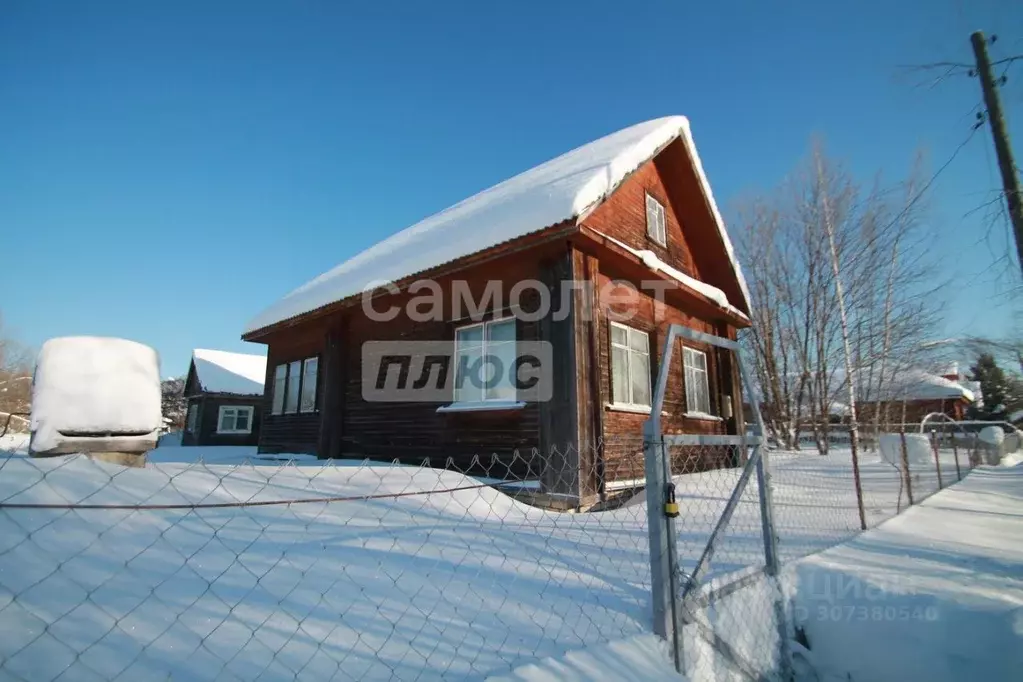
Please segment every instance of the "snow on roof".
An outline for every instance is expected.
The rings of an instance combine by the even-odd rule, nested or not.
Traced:
[[[209,349],[194,349],[192,359],[202,391],[214,393],[230,393],[242,395],[259,395],[263,394],[267,356],[236,353]]]
[[[159,362],[157,353],[147,345],[123,339],[96,337],[64,337],[51,339],[44,343],[38,356],[33,385],[31,427],[33,434],[31,446],[34,452],[45,452],[75,438],[74,433],[143,433],[156,431],[162,424]]]
[[[704,172],[685,116],[671,116],[641,123],[596,140],[498,184],[417,223],[388,238],[298,288],[253,318],[245,331],[252,332],[362,292],[444,264],[507,241],[578,217],[610,195],[632,171],[636,169],[677,137],[684,141],[748,307],[749,293]]]
[[[975,396],[970,390],[959,383],[919,369],[910,369],[898,373],[888,379],[889,385],[882,391],[889,400],[913,400],[954,399],[963,398],[972,402]]]
[[[743,319],[748,319],[744,313],[730,304],[725,293],[719,289],[685,274],[662,260],[651,250],[637,250],[610,236],[599,233],[603,237],[617,245],[640,259],[647,267],[656,272],[662,272],[677,281],[696,291],[725,309]]]

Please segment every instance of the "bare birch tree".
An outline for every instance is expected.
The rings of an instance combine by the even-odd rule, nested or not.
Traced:
[[[751,353],[770,434],[786,447],[798,447],[799,432],[810,428],[820,455],[827,454],[832,420],[859,426],[858,401],[880,406],[889,378],[919,360],[919,348],[933,331],[937,308],[935,269],[921,247],[927,235],[922,220],[919,167],[904,181],[887,184],[878,178],[865,188],[841,164],[829,159],[818,143],[805,163],[778,189],[745,202],[739,209],[739,248],[752,294],[753,325],[744,339]],[[888,417],[876,408],[870,415],[873,436],[888,423]]]

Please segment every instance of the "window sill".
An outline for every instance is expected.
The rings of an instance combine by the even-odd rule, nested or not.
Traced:
[[[439,413],[456,412],[502,411],[518,410],[525,407],[526,403],[519,401],[495,400],[493,401],[467,402],[457,402],[441,406],[435,411]]]
[[[684,418],[707,421],[714,421],[719,422],[724,421],[722,417],[700,412],[687,412],[683,414]]]
[[[641,414],[651,414],[651,407],[649,406],[627,404],[611,403],[605,403],[605,410]],[[667,411],[662,410],[661,415],[664,416],[670,416]]]
[[[242,430],[225,431],[217,430],[215,435],[249,435],[252,433],[251,430],[242,431]]]

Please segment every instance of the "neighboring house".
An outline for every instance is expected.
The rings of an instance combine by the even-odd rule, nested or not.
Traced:
[[[966,418],[968,408],[977,398],[970,382],[958,374],[940,375],[916,368],[896,372],[883,384],[879,395],[861,395],[858,404],[860,422],[873,421],[880,410],[882,420],[892,424],[900,423],[913,424],[919,423],[929,414],[940,413],[958,421]]]
[[[858,387],[856,393],[858,422],[862,425],[869,425],[880,412],[881,422],[890,426],[899,423],[916,424],[929,414],[940,413],[956,420],[965,420],[968,407],[978,398],[979,388],[976,382],[969,381],[961,374],[947,372],[941,375],[918,368],[899,368],[886,370],[884,380],[880,381],[875,377],[877,369],[861,368],[857,373]],[[844,372],[837,371],[832,374],[831,382],[832,400],[829,405],[828,420],[834,424],[848,423],[850,415]],[[804,431],[800,435],[801,440],[812,438],[812,432],[807,430],[813,414],[805,401],[799,408],[800,424]],[[760,408],[765,420],[771,421],[771,406],[762,401]],[[752,419],[749,405],[743,404],[747,420]]]
[[[393,458],[469,467],[476,456],[540,453],[546,463],[543,472],[536,457],[531,464],[546,491],[581,500],[603,492],[606,481],[643,476],[641,432],[669,323],[732,339],[748,322],[748,293],[684,117],[670,117],[639,124],[583,146],[484,191],[389,238],[304,285],[253,319],[242,339],[268,345],[267,388],[259,447],[262,452],[308,452],[324,457],[361,456]],[[550,401],[525,402],[505,378],[496,379],[475,395],[449,393],[431,402],[378,402],[364,399],[362,344],[382,340],[446,341],[457,365],[490,344],[490,354],[517,347],[506,342],[547,341],[553,347],[553,397]],[[701,343],[677,343],[662,416],[665,433],[738,434],[742,428],[737,366],[731,354]],[[407,304],[435,287],[443,313],[430,322],[415,321]],[[699,454],[689,464],[695,468],[729,465],[732,457]],[[481,306],[475,315],[458,309],[452,298],[459,287]],[[374,321],[374,311],[395,311],[388,321]],[[500,288],[504,296],[487,302],[487,288]],[[609,287],[613,280],[629,282],[635,289]],[[372,283],[374,296],[367,304],[361,294]],[[633,314],[632,319],[613,321],[614,313]]]
[[[266,372],[266,356],[243,354],[214,350],[194,349],[184,389],[187,406],[182,445],[257,445],[263,408],[264,379]]]

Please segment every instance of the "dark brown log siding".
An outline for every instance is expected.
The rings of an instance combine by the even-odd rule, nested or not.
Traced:
[[[262,402],[262,421],[258,451],[270,453],[317,453],[320,430],[320,412],[323,377],[323,369],[318,369],[317,384],[317,411],[309,413],[271,415],[275,368],[279,365],[314,357],[321,357],[324,348],[325,332],[320,323],[293,328],[272,338],[268,345],[267,373],[264,384],[265,390]]]
[[[443,465],[451,458],[455,467],[466,471],[478,456],[481,464],[472,466],[474,471],[500,476],[506,473],[503,464],[491,465],[494,456],[507,463],[518,453],[517,469],[523,469],[525,462],[536,469],[533,452],[539,447],[540,409],[536,403],[528,403],[524,408],[515,410],[437,413],[438,407],[451,403],[453,396],[442,402],[368,402],[362,396],[362,345],[369,341],[453,341],[456,328],[473,322],[464,307],[458,320],[452,308],[452,281],[464,280],[476,303],[481,303],[487,283],[500,282],[503,293],[503,307],[487,309],[484,320],[511,314],[509,294],[514,285],[523,280],[540,280],[542,262],[567,249],[565,242],[519,254],[515,254],[436,280],[443,291],[442,320],[417,322],[402,314],[388,322],[370,320],[361,307],[351,309],[346,338],[347,355],[344,420],[342,447],[347,456],[364,456]],[[516,321],[517,339],[521,341],[541,340],[540,321]],[[374,300],[374,309],[383,311],[397,305],[403,312],[410,295],[400,294]],[[519,302],[522,308],[532,312],[539,304],[539,294],[532,288],[524,290]]]
[[[234,396],[222,394],[202,394],[189,399],[189,406],[195,404],[198,408],[196,430],[192,432],[186,430],[182,435],[182,445],[227,446],[253,446],[258,444],[262,415],[263,396]],[[221,434],[217,432],[219,415],[220,406],[253,406],[252,428],[250,434]]]

